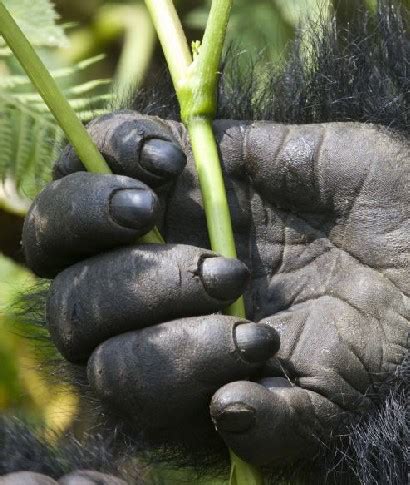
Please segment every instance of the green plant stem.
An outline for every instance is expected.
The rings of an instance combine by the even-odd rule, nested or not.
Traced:
[[[43,63],[34,50],[31,45],[8,11],[0,0],[0,33],[3,37],[46,104],[55,117],[86,169],[91,172],[103,174],[110,174],[111,170],[99,151],[82,123],[79,119]],[[158,230],[155,229],[143,237],[143,242],[164,242]]]
[[[227,202],[226,193],[220,161],[210,119],[204,118],[190,118],[187,124],[190,138],[205,210],[209,237],[212,249],[225,257],[232,258],[237,257],[229,207]],[[236,316],[245,317],[245,309],[242,297],[225,310],[225,313]]]
[[[187,70],[192,62],[192,56],[187,44],[187,40],[172,1],[168,0],[144,0],[150,14],[161,44],[169,68],[173,83],[178,95],[179,83],[185,78]]]
[[[228,20],[232,4],[232,0],[213,0],[208,18],[205,32],[199,50],[199,54],[195,57],[193,62],[185,74],[185,78],[180,81],[179,88],[175,85],[181,108],[181,118],[186,125],[192,117],[204,117],[210,119],[214,119],[217,109],[217,85],[222,52]]]
[[[200,53],[196,67],[201,76],[201,84],[203,84],[205,90],[216,97],[218,76],[222,56],[222,52],[232,4],[232,0],[213,0],[208,18],[205,32],[202,40]],[[215,111],[216,109],[216,98],[215,100]]]
[[[218,71],[221,59],[223,44],[231,7],[233,0],[213,0],[202,44],[192,62],[184,33],[174,6],[171,0],[145,0],[162,45],[180,105],[182,119],[188,130],[199,179],[207,222],[208,231],[212,249],[226,257],[236,257],[236,251],[231,220],[222,171],[212,127],[212,121],[217,111],[217,91]],[[230,450],[231,460],[231,470],[230,481],[231,485],[263,485],[263,477],[259,470],[243,461]],[[245,307],[242,297],[226,309],[226,313],[245,318]]]

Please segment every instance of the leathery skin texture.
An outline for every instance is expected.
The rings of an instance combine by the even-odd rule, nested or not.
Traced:
[[[210,419],[228,446],[244,459],[256,464],[268,465],[316,455],[320,442],[328,442],[332,436],[342,434],[348,423],[371,410],[380,386],[402,363],[408,350],[409,320],[409,141],[378,126],[349,123],[293,125],[226,120],[215,122],[214,127],[218,140],[240,263],[223,259],[210,252],[201,197],[186,131],[179,123],[122,111],[93,122],[90,129],[106,159],[120,175],[98,176],[84,173],[73,151],[66,150],[57,164],[56,180],[36,199],[26,220],[22,241],[28,262],[39,274],[56,275],[48,302],[48,325],[58,348],[70,361],[88,362],[88,379],[97,396],[125,415],[161,428],[190,425],[197,420]],[[238,324],[238,319],[215,314],[240,294],[244,287],[248,319],[273,331],[256,331],[251,323]],[[166,246],[131,246],[136,237],[157,223],[167,242]],[[144,142],[157,138],[172,144],[147,149],[150,171],[140,169]],[[122,196],[115,203],[112,194],[122,188],[143,190],[145,196]],[[155,171],[170,174],[160,182],[151,175]],[[247,326],[244,335],[235,338],[235,329]],[[130,213],[141,218],[141,224],[131,222]],[[167,156],[173,168],[164,171]],[[202,268],[201,261],[217,261]]]

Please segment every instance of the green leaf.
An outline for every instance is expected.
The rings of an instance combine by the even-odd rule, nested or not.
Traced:
[[[230,450],[231,462],[230,485],[263,485],[264,481],[263,476],[260,470],[250,464],[245,462]]]
[[[62,27],[57,25],[58,16],[53,6],[49,0],[2,0],[5,6],[12,15],[16,22],[30,41],[32,45],[42,47],[66,47],[68,42]],[[0,35],[0,55],[10,53],[5,43],[4,39]]]

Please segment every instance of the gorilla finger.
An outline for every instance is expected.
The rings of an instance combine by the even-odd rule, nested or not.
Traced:
[[[58,484],[61,485],[128,485],[125,481],[117,477],[96,471],[90,470],[80,470],[71,473],[59,479]]]
[[[96,349],[89,360],[87,369],[89,382],[100,399],[115,409],[149,428],[177,428],[189,423],[209,422],[209,403],[214,392],[226,382],[250,377],[279,349],[279,342],[277,332],[268,325],[252,323],[232,316],[213,315],[176,320],[120,335],[104,342]]]
[[[129,331],[177,318],[211,313],[220,310],[238,298],[243,291],[249,278],[249,272],[246,266],[238,260],[216,257],[215,253],[191,246],[147,244],[132,248],[124,248],[95,257],[70,267],[58,275],[51,286],[47,304],[47,323],[54,342],[59,350],[68,360],[75,361],[85,360],[98,344],[110,337]]]
[[[186,156],[177,143],[168,125],[160,119],[140,115],[132,111],[119,111],[103,116],[92,121],[87,128],[98,148],[114,173],[128,176],[142,181],[152,187],[160,186],[173,179],[181,173],[186,164]],[[61,178],[72,173],[85,170],[72,146],[68,145],[61,154],[55,165],[54,172],[54,178]]]
[[[83,258],[114,247],[131,243],[154,227],[159,211],[158,199],[154,192],[141,182],[124,176],[92,174],[81,172],[66,177],[47,186],[34,201],[25,220],[22,237],[24,251],[27,264],[37,275],[44,277],[52,277],[66,267]]]
[[[42,474],[33,472],[25,471],[21,471],[19,472],[14,472],[4,476],[0,477],[0,485],[57,485],[57,482],[52,478]]]
[[[259,465],[278,465],[312,457],[317,453],[320,441],[325,435],[324,423],[328,420],[330,426],[330,419],[338,415],[339,408],[320,395],[303,389],[278,382],[269,383],[268,388],[255,382],[232,382],[219,389],[213,397],[210,408],[212,419],[216,428],[228,446],[240,457],[248,462]]]

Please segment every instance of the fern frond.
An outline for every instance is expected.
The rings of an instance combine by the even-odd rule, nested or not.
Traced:
[[[66,47],[68,42],[62,27],[56,24],[58,17],[53,5],[49,0],[2,0],[5,6],[12,15],[16,22],[30,41],[32,45],[40,47]],[[4,39],[0,38],[0,55],[9,55],[10,51],[6,46]]]
[[[14,202],[9,199],[18,196],[17,212],[21,213],[23,207],[28,207],[30,199],[34,197],[50,179],[51,169],[64,141],[63,133],[39,95],[35,91],[25,76],[8,75],[0,77],[0,205],[11,211]],[[64,91],[68,100],[82,121],[86,122],[94,117],[107,112],[104,108],[112,96],[107,93],[107,87],[111,81],[102,79],[90,81],[77,85],[67,86]],[[100,56],[75,66],[57,71],[57,77],[69,78],[69,76],[95,63]],[[105,88],[106,93],[101,94],[101,88]],[[9,190],[5,191],[6,182]],[[14,189],[10,188],[14,183]]]
[[[99,102],[106,101],[110,100],[113,97],[109,94],[103,94],[101,95],[95,95],[91,98],[70,98],[67,96],[70,104],[74,110],[80,113],[84,110],[88,108],[92,105],[94,105]],[[29,101],[31,107],[40,113],[49,113],[48,107],[42,101],[35,102]],[[18,99],[21,101],[21,98]],[[22,98],[25,99],[25,97]]]
[[[100,54],[79,62],[75,65],[58,69],[52,70],[51,73],[54,79],[59,80],[63,78],[70,78],[75,76],[88,68],[94,64],[100,61],[104,58],[104,54]],[[31,84],[30,80],[27,76],[23,75],[10,74],[9,76],[0,77],[0,89],[10,89],[23,87]]]
[[[64,140],[64,135],[48,108],[32,85],[28,77],[15,71],[14,58],[0,35],[0,64],[5,68],[0,71],[0,207],[20,213],[26,211],[30,201],[50,179],[52,165],[57,157]],[[56,24],[58,17],[50,0],[1,0],[34,47],[63,47],[67,42],[64,32],[64,26]],[[61,68],[51,71],[52,76],[62,83],[65,95],[81,120],[85,122],[98,115],[105,112],[104,108],[111,96],[107,94],[110,81],[105,79],[89,81],[81,84],[76,83],[77,75],[104,57],[100,55],[80,62],[76,65]]]
[[[17,127],[17,133],[18,135],[15,153],[14,178],[16,180],[17,188],[19,188],[24,176],[30,167],[30,159],[32,152],[33,145],[31,141],[31,131],[36,132],[37,130],[35,126],[36,124],[35,119],[31,117],[26,113],[13,112],[13,116],[15,119],[15,124]]]
[[[10,109],[5,106],[4,109],[2,109],[0,100],[0,174],[2,174],[2,178],[4,179],[9,166],[13,151],[12,149],[13,137],[13,133],[10,122],[11,116]]]

